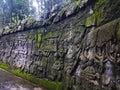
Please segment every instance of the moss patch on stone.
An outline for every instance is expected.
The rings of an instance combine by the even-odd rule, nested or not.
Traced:
[[[40,33],[38,34],[37,35],[37,48],[41,48],[40,47],[41,43],[40,45],[42,39],[42,35]]]
[[[99,26],[100,26],[111,21],[120,17],[119,14],[120,16],[120,10],[119,8],[118,10],[120,1],[118,0],[117,1],[113,0],[97,0],[97,1],[94,6],[94,12],[96,19],[96,25]]]
[[[27,40],[35,40],[37,42],[35,44],[37,48],[40,48],[42,39],[42,35],[40,31],[40,29],[38,32],[34,33],[34,31],[31,31],[26,37]]]
[[[94,7],[95,9],[100,8],[100,6],[105,4],[108,0],[98,0],[95,5]]]
[[[53,35],[53,33],[52,32],[48,32],[50,33],[46,34],[45,39],[51,38]]]
[[[119,24],[117,33],[117,37],[120,41],[120,22]]]
[[[4,69],[8,71],[9,68],[8,65],[0,61],[0,68]]]
[[[92,14],[92,15],[86,18],[85,22],[85,26],[88,27],[94,25],[95,25],[95,14]]]
[[[93,34],[93,38],[96,42],[96,45],[99,47],[106,43],[108,41],[112,39],[112,37],[115,37],[115,33],[118,26],[119,28],[119,24],[118,24],[120,19],[116,19],[116,20],[110,22],[104,25],[99,27],[94,30],[93,29],[92,36]],[[120,31],[118,27],[117,36],[119,39],[120,37]]]
[[[79,0],[77,1],[75,1],[75,5],[77,6],[81,5],[80,4]]]
[[[95,19],[96,22],[97,27],[98,26],[104,21],[106,17],[106,13],[105,10],[106,4],[108,0],[98,0],[95,5],[94,8],[94,12],[95,10],[94,14],[96,21]]]
[[[33,76],[29,74],[25,71],[21,71],[20,69],[16,69],[12,70],[8,68],[10,67],[6,64],[2,62],[0,62],[0,68],[7,70],[9,72],[13,73],[15,75],[30,81],[43,87],[49,90],[63,90],[63,86],[61,82],[56,82],[43,79],[40,79]]]

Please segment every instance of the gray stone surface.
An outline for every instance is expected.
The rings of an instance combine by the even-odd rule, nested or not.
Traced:
[[[9,31],[4,31],[0,40],[0,60],[3,62],[8,63],[10,67],[14,69],[19,68],[27,71],[31,74],[37,77],[42,78],[46,78],[55,81],[59,81],[63,83],[65,88],[69,90],[119,90],[120,88],[120,31],[120,20],[119,16],[120,14],[119,9],[114,9],[119,6],[120,0],[117,1],[113,0],[102,0],[104,1],[99,0],[98,2],[90,3],[90,0],[79,0],[83,3],[84,8],[79,9],[79,12],[72,16],[63,19],[63,20],[59,18],[57,23],[47,21],[48,25],[49,26],[45,26],[46,21],[45,19],[44,27],[39,26],[40,24],[32,21],[32,22],[25,24],[25,30],[9,34]],[[69,8],[64,8],[62,12],[66,13]],[[57,14],[54,19],[59,15]],[[118,10],[115,13],[114,10]],[[91,14],[91,10],[93,10],[92,12]],[[73,12],[74,14],[74,9]]]

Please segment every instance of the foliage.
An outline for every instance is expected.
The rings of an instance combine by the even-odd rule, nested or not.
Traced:
[[[79,1],[75,1],[75,5],[78,6],[79,6],[80,2]]]
[[[41,15],[45,12],[51,11],[52,9],[54,10],[56,5],[58,6],[57,9],[60,9],[61,6],[62,8],[67,1],[67,5],[70,1],[75,1],[76,5],[80,4],[77,2],[79,1],[73,0],[1,0],[0,5],[0,25],[6,26],[7,25],[14,23],[18,24],[18,21],[23,19],[29,16],[33,16],[37,14],[37,15]],[[35,8],[33,5],[33,4],[35,1],[37,5]]]
[[[47,11],[51,10],[53,6],[57,4],[62,2],[64,0],[37,0],[38,3],[40,3],[39,6],[42,10],[43,11]],[[44,3],[43,4],[43,2],[44,2]],[[41,6],[41,4],[42,4],[42,5]]]
[[[15,69],[13,70],[9,69],[8,65],[2,62],[0,62],[0,68],[4,69],[14,74],[15,74],[15,75],[30,81],[34,83],[44,87],[49,90],[62,90],[62,83],[60,82],[56,82],[43,79],[40,79],[33,76],[29,74],[25,71],[21,71],[20,69]]]
[[[8,25],[10,23],[18,23],[19,20],[21,20],[27,16],[31,15],[32,12],[32,14],[36,11],[33,12],[34,9],[35,11],[34,7],[30,6],[29,3],[30,3],[29,0],[1,0],[0,7],[0,22],[2,22],[1,25]]]
[[[8,65],[4,63],[3,64],[0,60],[0,68],[4,69],[8,71]]]

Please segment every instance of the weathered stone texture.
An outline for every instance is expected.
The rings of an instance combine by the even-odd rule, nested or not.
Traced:
[[[25,70],[29,73],[40,78],[46,78],[50,80],[58,81],[63,82],[65,88],[69,90],[120,90],[120,16],[120,12],[114,7],[118,7],[120,0],[114,2],[116,0],[112,0],[113,3],[111,3],[111,0],[98,0],[98,2],[90,3],[91,0],[79,0],[84,3],[78,8],[79,12],[72,16],[61,21],[60,22],[61,18],[57,18],[59,22],[55,24],[53,23],[45,27],[37,28],[32,25],[33,23],[26,25],[26,29],[20,32],[16,32],[11,34],[4,35],[0,37],[0,60],[9,64],[11,69],[18,68]],[[116,10],[115,14],[111,11]],[[54,19],[60,15],[58,11],[58,15]],[[72,12],[70,12],[68,14],[72,15]],[[37,25],[34,21],[34,25]],[[26,30],[27,28],[32,30]]]

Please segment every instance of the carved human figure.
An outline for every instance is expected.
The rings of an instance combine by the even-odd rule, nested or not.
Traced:
[[[105,82],[104,82],[107,86],[109,84],[112,78],[113,74],[113,66],[111,62],[109,61],[108,60],[105,64],[105,70],[104,77],[105,81],[104,79]]]

